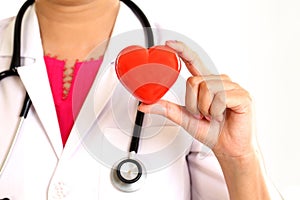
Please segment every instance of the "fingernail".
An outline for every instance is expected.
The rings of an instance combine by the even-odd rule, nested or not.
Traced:
[[[165,107],[163,107],[163,106],[159,104],[155,104],[151,106],[150,111],[151,113],[164,114],[166,111]]]
[[[143,105],[143,104],[139,106],[138,109],[139,110],[142,112],[148,113],[159,114],[164,114],[166,110],[162,105],[158,104],[148,105]]]
[[[211,117],[209,116],[204,116],[206,120],[207,119],[209,121],[211,121]]]
[[[215,117],[216,121],[221,122],[224,120],[224,115],[220,115]]]
[[[177,40],[167,40],[166,43],[167,46],[172,46],[177,43]]]
[[[146,112],[147,105],[141,104],[137,107],[137,111],[138,110],[142,112]]]
[[[168,40],[165,42],[170,43],[176,43],[178,41],[176,40]]]
[[[194,117],[195,118],[199,120],[203,119],[203,115],[199,114],[195,114],[193,115]]]

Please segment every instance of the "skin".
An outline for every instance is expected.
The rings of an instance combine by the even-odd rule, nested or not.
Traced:
[[[65,60],[64,80],[63,78],[64,95],[67,95],[71,86],[72,75],[74,69],[73,67],[76,61],[82,61],[90,59],[89,55],[92,50],[102,44],[103,49],[100,49],[97,56],[104,54],[106,43],[110,37],[119,8],[119,0],[113,0],[100,1],[92,0],[37,0],[35,6],[40,28],[41,37],[44,51],[44,54],[54,56],[61,60]],[[93,59],[97,59],[99,57],[92,57]]]
[[[249,93],[236,83],[232,82],[230,78],[226,75],[211,75],[207,69],[200,72],[197,70],[205,68],[197,54],[187,47],[184,43],[176,41],[167,41],[166,45],[174,49],[185,63],[192,76],[187,80],[186,87],[186,99],[185,106],[178,105],[174,103],[163,100],[151,105],[147,105],[143,104],[139,106],[139,110],[146,113],[158,114],[166,117],[181,126],[195,138],[211,147],[219,162],[223,171],[229,192],[230,199],[241,199],[245,200],[262,199],[270,199],[265,182],[263,170],[262,171],[259,152],[255,144],[254,139],[252,116],[252,102]],[[203,72],[207,74],[203,76]]]
[[[178,124],[184,128],[198,140],[206,144],[211,147],[219,162],[222,168],[231,199],[255,200],[264,199],[269,199],[268,191],[265,184],[264,175],[259,157],[259,153],[253,142],[254,140],[252,116],[252,105],[251,98],[247,91],[242,88],[237,84],[231,81],[229,77],[225,75],[211,75],[202,63],[198,56],[183,43],[176,41],[169,41],[165,44],[174,49],[185,63],[192,75],[187,81],[186,88],[186,105],[183,106],[162,100],[153,105],[140,105],[139,110],[146,113],[150,113],[162,115]],[[73,65],[76,59],[85,60],[92,49],[105,41],[110,37],[119,8],[119,0],[36,0],[36,10],[39,22],[42,41],[45,54],[49,54],[54,55],[61,59],[68,59],[67,65]],[[211,136],[211,127],[216,127],[219,132],[215,135]],[[201,74],[197,69],[201,69]]]
[[[119,9],[119,0],[40,0],[36,0],[36,10],[39,23],[43,46],[45,54],[53,54],[59,58],[74,61],[77,59],[81,60],[85,60],[89,53],[93,49],[98,45],[106,41],[110,37]]]

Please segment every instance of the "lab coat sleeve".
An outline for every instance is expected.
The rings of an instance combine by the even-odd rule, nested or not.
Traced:
[[[15,17],[9,17],[11,18],[1,19],[0,22],[0,33],[2,33],[2,32],[14,18]],[[2,36],[1,38],[3,38]]]
[[[12,39],[12,31],[7,31],[7,29],[11,29],[12,27],[12,22],[14,19],[14,17],[9,18],[0,20],[0,52],[0,56],[10,56],[12,52],[9,50],[4,48],[8,46],[11,47],[12,45],[11,41]],[[1,65],[1,70],[3,70],[3,65]],[[6,69],[10,66],[5,66],[5,70]]]
[[[189,167],[191,179],[191,194],[192,200],[221,200],[229,199],[229,195],[224,177],[220,166],[213,152],[207,147],[199,142],[195,141],[192,144],[189,154],[187,155],[187,159]],[[266,182],[269,192],[271,200],[281,200],[283,199],[280,193],[276,188],[268,176],[266,176]]]
[[[224,177],[220,166],[215,156],[211,150],[207,147],[198,141],[193,141],[189,154],[187,156],[187,162],[188,162],[191,180],[191,199],[194,200],[220,200],[220,199],[224,200],[229,199],[229,196]]]

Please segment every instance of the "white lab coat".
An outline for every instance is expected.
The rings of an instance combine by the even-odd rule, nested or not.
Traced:
[[[3,162],[4,156],[16,127],[26,88],[32,100],[33,105],[25,122],[7,166],[0,178],[0,199],[6,197],[14,200],[68,199],[72,200],[86,199],[90,200],[103,199],[120,199],[124,200],[153,199],[170,199],[174,200],[195,199],[228,199],[228,194],[220,166],[212,153],[201,157],[202,153],[207,151],[204,146],[195,141],[178,127],[158,116],[145,116],[145,128],[150,133],[154,131],[154,135],[143,138],[140,145],[140,155],[151,155],[140,158],[149,171],[146,181],[141,189],[132,193],[119,192],[111,183],[110,179],[111,165],[119,159],[127,155],[127,150],[130,143],[130,130],[132,123],[127,123],[128,133],[120,128],[120,116],[124,116],[124,121],[135,119],[136,103],[118,82],[114,70],[114,64],[108,60],[109,46],[105,58],[110,65],[105,72],[98,73],[97,78],[78,117],[65,147],[63,148],[55,109],[43,57],[43,52],[37,18],[33,5],[27,11],[23,19],[22,38],[22,64],[18,69],[19,77],[13,77],[3,80],[0,85],[0,162]],[[0,22],[0,72],[8,69],[12,52],[14,17]],[[113,33],[115,35],[136,28],[141,28],[138,20],[126,6],[122,4],[121,5]],[[176,136],[180,136],[176,143],[172,146],[171,151],[169,146]],[[154,154],[163,150],[168,147],[169,151],[162,154]],[[109,148],[104,144],[112,144],[113,148]],[[120,43],[120,49],[126,47]],[[109,142],[105,143],[102,136]],[[172,155],[174,149],[176,155]]]

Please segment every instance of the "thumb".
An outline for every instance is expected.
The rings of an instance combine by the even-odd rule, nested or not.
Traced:
[[[165,100],[159,100],[157,103],[149,105],[143,103],[139,105],[138,110],[145,113],[153,114],[157,114],[163,116],[177,124],[182,127],[192,136],[209,147],[212,148],[216,143],[219,133],[220,127],[218,122],[214,120],[208,120],[204,118],[191,114],[185,107]]]
[[[205,128],[206,128],[208,124],[207,120],[201,118],[201,117],[193,115],[183,106],[174,103],[169,101],[163,100],[159,100],[157,103],[149,105],[147,104],[141,104],[138,108],[141,112],[153,114],[157,114],[163,116],[177,124],[182,127],[190,134],[194,137],[201,141],[203,138],[202,134],[206,132]]]
[[[153,104],[145,104],[143,103],[139,105],[138,110],[145,113],[153,114],[157,114],[165,117],[179,125],[184,127],[184,124],[186,120],[184,120],[184,118],[187,118],[186,114],[184,111],[184,107],[174,103],[164,100],[159,100],[157,103]]]

